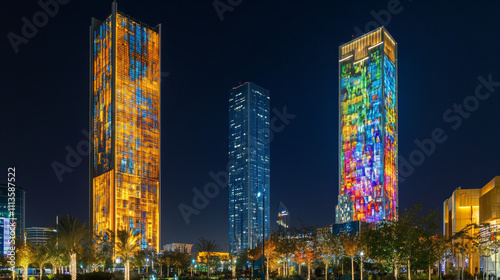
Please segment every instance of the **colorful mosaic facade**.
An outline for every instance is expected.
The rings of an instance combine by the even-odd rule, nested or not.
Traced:
[[[91,172],[90,215],[95,235],[106,235],[107,231],[130,230],[141,235],[140,244],[142,249],[150,248],[159,251],[160,223],[159,215],[160,211],[160,26],[152,28],[117,11],[114,3],[112,14],[103,22],[93,19],[90,32],[91,44],[91,144],[92,148],[90,166]]]
[[[380,28],[340,47],[339,52],[339,80],[340,94],[339,98],[340,138],[339,148],[340,162],[339,202],[336,208],[336,223],[342,223],[353,221],[376,222],[387,219],[393,219],[397,217],[398,194],[397,171],[397,76],[396,43],[384,28]]]

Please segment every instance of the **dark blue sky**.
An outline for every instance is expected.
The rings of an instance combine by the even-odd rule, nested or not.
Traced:
[[[166,73],[162,85],[162,242],[194,242],[201,236],[216,240],[227,249],[228,241],[228,189],[222,190],[199,215],[192,215],[188,226],[177,208],[180,203],[192,204],[193,188],[201,189],[212,180],[208,173],[223,171],[227,162],[228,128],[228,90],[241,82],[251,81],[271,91],[271,107],[297,116],[271,142],[271,210],[274,218],[280,200],[288,207],[295,223],[299,217],[307,224],[323,226],[333,223],[338,190],[338,46],[352,39],[358,28],[366,32],[380,25],[371,23],[379,13],[399,47],[399,156],[408,160],[417,146],[413,141],[431,137],[433,129],[441,128],[448,137],[444,143],[436,144],[435,150],[400,183],[400,209],[418,203],[441,211],[442,203],[459,186],[466,188],[481,187],[500,172],[500,127],[498,110],[500,99],[500,86],[489,88],[495,91],[476,104],[473,97],[480,82],[478,77],[500,81],[500,30],[499,3],[495,1],[430,1],[426,0],[386,1],[243,1],[230,12],[225,12],[221,21],[211,1],[174,0],[162,1],[123,1],[118,2],[119,10],[151,25],[162,23],[162,71]],[[4,1],[1,11],[1,80],[2,89],[0,161],[6,183],[7,167],[16,166],[16,182],[26,189],[26,226],[51,226],[56,215],[69,214],[88,220],[88,161],[86,157],[59,181],[52,168],[53,161],[65,163],[66,145],[75,150],[85,138],[81,131],[88,128],[88,33],[91,17],[104,18],[110,13],[111,1],[71,0],[59,5],[59,10],[15,51],[9,41],[9,32],[22,36],[23,16],[32,21],[34,15],[42,9],[36,1]],[[454,106],[465,102],[471,112],[460,114]],[[393,9],[390,20],[386,17],[388,5]],[[479,92],[483,96],[489,92],[484,85]]]

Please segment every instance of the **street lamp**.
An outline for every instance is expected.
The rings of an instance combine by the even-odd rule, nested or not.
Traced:
[[[361,258],[360,265],[360,275],[361,275],[360,279],[363,280],[363,272],[362,274],[363,270],[363,263],[362,258],[364,253],[361,251],[360,254],[360,260]]]
[[[191,269],[191,277],[193,277],[193,268],[195,264],[195,259],[192,259],[191,262],[192,262]]]
[[[262,244],[263,248],[262,253],[262,274],[261,279],[264,280],[264,276],[265,270],[264,271],[265,253],[265,195],[264,193],[258,192],[257,197],[258,198],[262,195],[263,208],[262,215],[262,233],[263,231],[262,238]]]

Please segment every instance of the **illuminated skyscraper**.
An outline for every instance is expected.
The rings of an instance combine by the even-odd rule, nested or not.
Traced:
[[[280,231],[284,233],[287,233],[289,229],[290,225],[290,214],[287,208],[283,203],[284,202],[280,202],[278,209],[278,217],[277,221],[278,227],[278,231]]]
[[[25,226],[25,190],[18,186],[15,187],[14,194],[15,201],[12,205],[12,198],[10,189],[12,188],[12,185],[6,184],[0,184],[0,253],[5,255],[9,252],[11,244],[11,233],[10,228],[15,222],[15,237],[24,240]]]
[[[229,219],[230,227],[229,231],[230,245],[230,251],[234,253],[253,248],[262,242],[263,234],[268,237],[270,226],[269,214],[270,196],[270,138],[269,124],[270,98],[269,91],[249,82],[230,90],[229,107]],[[263,212],[265,217],[263,222]]]
[[[95,235],[105,235],[107,231],[130,230],[141,235],[140,244],[142,249],[150,248],[159,251],[160,225],[160,59],[161,42],[160,37],[161,26],[151,27],[118,11],[116,2],[113,2],[111,15],[102,21],[93,18],[90,29],[90,176],[90,219]]]
[[[336,208],[336,223],[343,223],[353,221],[374,222],[397,218],[398,192],[397,172],[398,136],[397,76],[397,44],[386,30],[381,27],[339,47],[339,52],[339,165],[340,171],[338,204]]]

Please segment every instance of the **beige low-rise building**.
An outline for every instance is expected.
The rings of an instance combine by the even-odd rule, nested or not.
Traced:
[[[500,176],[496,176],[482,188],[468,189],[457,188],[449,199],[445,200],[443,204],[443,233],[445,237],[450,237],[461,231],[469,225],[486,223],[490,224],[490,230],[497,231],[497,225],[500,225]],[[455,249],[453,262],[447,264],[459,270],[464,264],[464,269],[473,275],[482,271],[486,271],[487,266],[487,274],[499,275],[500,269],[500,256],[493,254],[488,257],[481,257],[479,253],[470,251],[469,250],[460,252],[459,249]],[[471,236],[478,233],[478,229],[471,227],[464,233]],[[454,243],[469,242],[466,238],[462,239],[455,239]],[[492,236],[491,232],[481,234],[487,236]],[[495,259],[498,264],[495,266]],[[494,271],[497,266],[497,272]]]

